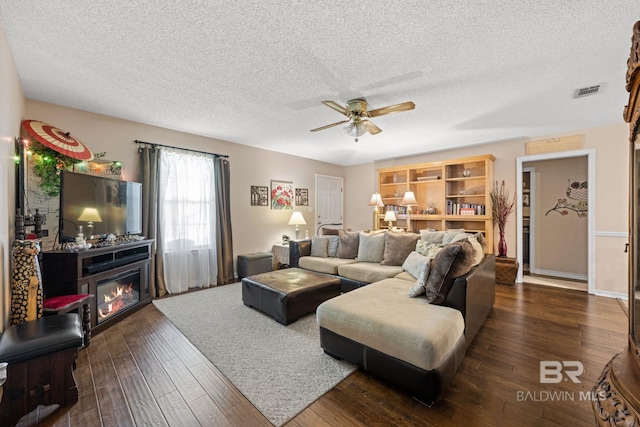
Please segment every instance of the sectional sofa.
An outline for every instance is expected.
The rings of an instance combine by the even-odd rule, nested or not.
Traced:
[[[421,402],[431,405],[451,381],[472,341],[492,309],[495,299],[495,257],[490,254],[484,255],[480,236],[462,232],[382,233],[347,232],[340,229],[339,236],[324,236],[290,243],[290,266],[336,275],[341,280],[343,294],[320,305],[317,310],[321,346],[325,352],[333,357],[346,360],[391,383],[400,386]]]

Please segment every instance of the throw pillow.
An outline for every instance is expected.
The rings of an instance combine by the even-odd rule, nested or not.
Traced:
[[[443,237],[442,245],[447,245],[456,241],[460,241],[472,236],[472,234],[461,231],[453,230],[455,231],[447,231]]]
[[[429,243],[441,244],[444,236],[445,231],[435,231],[421,230],[420,233],[420,240]]]
[[[481,244],[483,250],[486,254],[487,250],[487,243],[484,234],[481,232],[477,232],[475,235],[475,236],[480,244]]]
[[[443,243],[443,239],[446,233],[455,233],[464,232],[464,229],[451,229],[446,231],[439,231],[421,230],[420,232],[421,236],[421,240],[430,243],[434,243],[441,244]]]
[[[328,256],[327,252],[328,240],[317,236],[313,236],[311,242],[311,256],[316,257],[321,257],[325,258]]]
[[[428,259],[422,265],[419,272],[417,280],[412,288],[409,293],[409,297],[416,297],[425,294],[426,290],[426,283],[429,276],[430,268],[432,260]]]
[[[473,248],[474,252],[474,258],[472,266],[475,266],[480,264],[484,258],[484,250],[482,246],[479,242],[476,236],[475,235],[467,239],[471,244]]]
[[[356,260],[362,262],[375,262],[379,263],[383,260],[383,256],[385,251],[385,235],[388,233],[381,233],[373,234],[360,232],[359,243],[357,256]]]
[[[443,246],[442,244],[430,243],[421,240],[416,243],[416,252],[424,256],[433,258],[437,253]]]
[[[416,243],[420,236],[415,233],[396,233],[390,232],[385,234],[384,253],[381,265],[401,266],[412,251],[414,251],[416,247]]]
[[[417,278],[420,272],[421,267],[427,262],[427,257],[424,256],[413,250],[407,257],[404,262],[402,266],[403,270],[407,272],[413,276],[413,277]]]
[[[356,258],[358,254],[359,238],[359,232],[355,231],[353,232],[340,229],[339,232],[339,244],[337,254],[338,258],[352,259]]]
[[[467,240],[463,240],[449,244],[441,249],[433,259],[426,285],[426,295],[428,303],[437,304],[442,304],[446,299],[455,279],[467,273],[471,268],[473,261],[473,249],[471,245]]]
[[[327,248],[327,253],[328,257],[333,257],[333,258],[337,257],[337,253],[339,244],[339,236],[337,235],[329,235],[327,236],[323,236],[322,238],[327,240],[328,241]]]
[[[324,236],[335,235],[335,236],[339,235],[339,229],[326,228],[322,228],[322,235]]]

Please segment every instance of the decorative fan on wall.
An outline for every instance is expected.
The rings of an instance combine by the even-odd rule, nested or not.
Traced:
[[[410,101],[392,105],[368,111],[366,99],[361,98],[348,100],[346,108],[333,101],[322,101],[323,104],[333,109],[346,116],[348,119],[311,130],[311,132],[319,131],[343,124],[347,124],[344,129],[345,133],[355,137],[358,142],[358,137],[367,132],[374,135],[383,131],[372,122],[367,119],[395,113],[412,110],[415,108],[415,104]]]

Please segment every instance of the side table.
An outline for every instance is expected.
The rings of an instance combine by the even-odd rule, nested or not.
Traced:
[[[496,257],[496,270],[495,274],[496,278],[496,283],[510,285],[514,285],[517,275],[519,264],[515,258],[501,257]]]
[[[281,243],[275,243],[272,248],[272,252],[274,256],[280,265],[280,268],[284,268],[288,267],[289,263],[289,246]]]

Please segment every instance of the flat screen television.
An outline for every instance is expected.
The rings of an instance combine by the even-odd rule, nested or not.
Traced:
[[[109,234],[117,236],[142,233],[142,184],[86,174],[62,171],[61,176],[59,225],[59,241],[63,243],[75,240],[78,233],[82,232],[85,238],[91,237],[102,237]]]

